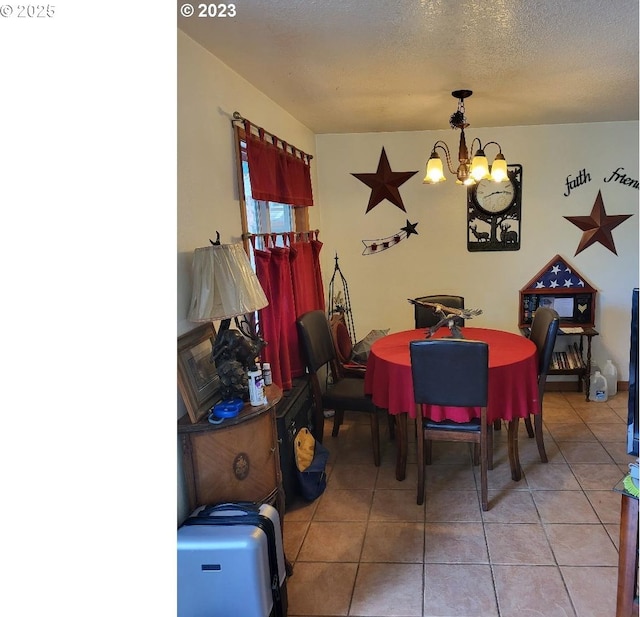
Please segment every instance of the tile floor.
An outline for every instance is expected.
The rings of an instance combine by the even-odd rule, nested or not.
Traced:
[[[622,391],[605,403],[589,403],[577,392],[546,392],[544,400],[544,431],[549,464],[540,464],[535,440],[528,439],[522,421],[518,435],[524,478],[518,483],[511,481],[506,446],[506,427],[495,434],[494,470],[489,472],[490,511],[482,513],[479,503],[479,468],[472,468],[468,444],[434,443],[434,463],[426,469],[427,492],[424,506],[416,505],[417,471],[415,441],[410,439],[407,478],[402,483],[395,480],[395,444],[389,440],[386,421],[380,416],[382,463],[378,469],[373,465],[368,416],[348,412],[338,438],[331,437],[332,418],[325,423],[325,444],[331,452],[327,490],[315,503],[297,502],[285,514],[284,533],[286,555],[294,565],[294,575],[288,579],[289,616],[449,617],[615,617],[620,496],[611,489],[623,476],[634,457],[625,453],[627,393]]]

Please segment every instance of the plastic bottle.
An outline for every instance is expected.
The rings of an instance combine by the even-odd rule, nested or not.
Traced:
[[[267,402],[262,371],[259,369],[248,371],[248,380],[250,403],[253,406],[259,406],[263,405]]]
[[[264,385],[267,386],[272,384],[272,374],[271,370],[270,363],[266,362],[264,363],[263,364],[263,371]]]
[[[591,381],[590,385],[589,398],[591,401],[602,402],[606,402],[608,398],[607,385],[607,379],[597,370]]]
[[[602,373],[605,377],[607,381],[608,396],[610,397],[615,395],[617,392],[617,370],[615,366],[611,360],[607,360],[607,361],[603,370]]]

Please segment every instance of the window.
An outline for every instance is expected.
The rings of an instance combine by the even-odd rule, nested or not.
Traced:
[[[243,238],[246,238],[247,234],[256,234],[281,233],[291,231],[305,231],[309,229],[307,207],[293,207],[289,205],[252,199],[251,189],[246,152],[245,133],[243,128],[235,126],[236,141],[238,161],[240,196],[240,201]],[[256,248],[263,249],[265,243],[260,236],[256,241]],[[252,259],[252,255],[246,239],[244,239],[245,248]],[[277,237],[276,245],[283,245],[282,237]]]
[[[247,161],[242,160],[242,169],[247,233],[255,234],[274,233],[278,233],[294,231],[293,208],[288,205],[252,199],[251,186]],[[241,141],[241,147],[245,143]]]

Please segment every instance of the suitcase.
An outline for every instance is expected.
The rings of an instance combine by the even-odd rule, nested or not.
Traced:
[[[287,617],[286,569],[279,515],[276,509],[269,504],[235,503],[198,508],[178,529],[177,588],[178,617]]]

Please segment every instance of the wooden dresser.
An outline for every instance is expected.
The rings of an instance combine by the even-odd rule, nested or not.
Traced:
[[[190,510],[202,505],[236,501],[250,501],[270,504],[277,508],[282,523],[284,517],[285,503],[279,459],[278,437],[276,427],[276,406],[282,397],[282,391],[277,385],[267,386],[267,405],[253,407],[247,403],[236,418],[226,419],[220,424],[211,424],[206,417],[194,425],[186,415],[178,421],[178,432],[181,438],[184,471]]]

